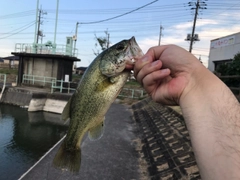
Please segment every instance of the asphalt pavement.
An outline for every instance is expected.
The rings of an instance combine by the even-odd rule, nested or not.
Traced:
[[[51,180],[71,180],[75,179],[88,180],[129,180],[140,179],[140,173],[138,161],[139,157],[138,153],[136,150],[136,145],[134,140],[136,139],[136,135],[134,132],[134,122],[132,118],[132,114],[130,110],[127,106],[119,104],[113,103],[106,115],[105,124],[105,131],[103,136],[100,140],[94,141],[90,141],[86,136],[81,145],[82,153],[81,167],[79,173],[72,173],[66,170],[62,169],[57,169],[52,166],[52,162],[55,155],[61,143],[59,144],[48,154],[35,166],[20,178],[23,180],[44,180],[42,179]]]
[[[91,141],[86,137],[82,144],[82,159],[80,172],[76,174],[71,173],[63,169],[57,169],[52,166],[52,161],[58,149],[59,145],[55,148],[34,167],[21,178],[21,180],[57,180],[71,180],[75,179],[88,180],[160,180],[199,180],[201,179],[191,144],[190,137],[182,115],[179,114],[169,107],[153,102],[149,97],[136,103],[130,107],[123,105],[114,103],[110,108],[106,115],[106,127],[103,137],[97,141]]]

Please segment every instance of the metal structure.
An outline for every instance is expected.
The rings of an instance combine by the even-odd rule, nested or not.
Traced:
[[[49,40],[47,43],[43,44],[37,44],[21,43],[16,43],[15,46],[15,52],[22,53],[29,53],[46,54],[51,54],[62,55],[66,55],[74,57],[77,57],[78,53],[78,49],[72,48],[71,43],[70,44],[62,45],[58,45],[56,49],[56,47],[54,48],[52,43]],[[69,38],[68,36],[67,38]]]
[[[123,88],[119,95],[117,96],[121,97],[132,98],[132,99],[143,98],[144,96],[144,90],[137,89]]]
[[[0,83],[2,83],[2,89],[0,95],[0,100],[1,98],[6,86],[6,74],[0,74]]]
[[[192,33],[187,35],[187,38],[184,40],[189,41],[190,41],[189,53],[190,52],[192,51],[193,42],[195,41],[199,41],[200,40],[198,36],[198,34],[195,34],[195,30],[196,22],[198,14],[199,9],[207,9],[206,6],[207,6],[206,3],[201,1],[202,0],[197,0],[197,2],[196,3],[190,2],[187,4],[190,6],[196,6],[190,9],[192,10],[195,9],[195,13],[194,20],[193,24]]]
[[[35,84],[40,82],[40,85],[41,83],[44,87],[47,84],[51,85],[53,83],[51,82],[56,82],[56,78],[50,77],[40,76],[25,74],[23,74],[23,76],[22,83],[26,84],[30,84],[35,85]]]

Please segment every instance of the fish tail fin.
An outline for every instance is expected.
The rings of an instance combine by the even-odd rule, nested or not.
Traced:
[[[79,149],[71,150],[67,150],[65,147],[65,143],[63,142],[60,147],[54,158],[53,163],[54,166],[60,168],[67,169],[71,172],[78,172],[80,168],[81,160],[81,150]]]

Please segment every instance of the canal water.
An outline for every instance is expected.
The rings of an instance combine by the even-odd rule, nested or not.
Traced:
[[[4,105],[0,104],[0,180],[16,180],[32,166],[36,162],[56,143],[64,136],[68,128],[61,123],[60,122],[60,115],[51,113],[43,112],[29,112],[25,109],[19,107],[8,105]]]

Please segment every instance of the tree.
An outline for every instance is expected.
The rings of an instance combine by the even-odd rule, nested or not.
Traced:
[[[218,69],[217,68],[217,72],[221,74],[223,76],[229,76],[236,75],[240,75],[240,52],[236,54],[235,53],[234,58],[233,58],[231,63],[225,64],[220,65]],[[228,79],[223,79],[223,82],[226,83],[227,86],[232,87],[238,87],[240,86],[240,82],[239,78],[226,78]]]
[[[98,56],[100,53],[108,48],[109,48],[110,41],[109,40],[109,36],[110,36],[108,32],[108,30],[104,31],[104,32],[106,36],[104,37],[97,37],[96,33],[95,35],[94,33],[95,37],[95,38],[97,42],[95,44],[96,51],[93,50],[94,55]],[[100,46],[101,50],[98,49],[98,46]]]

